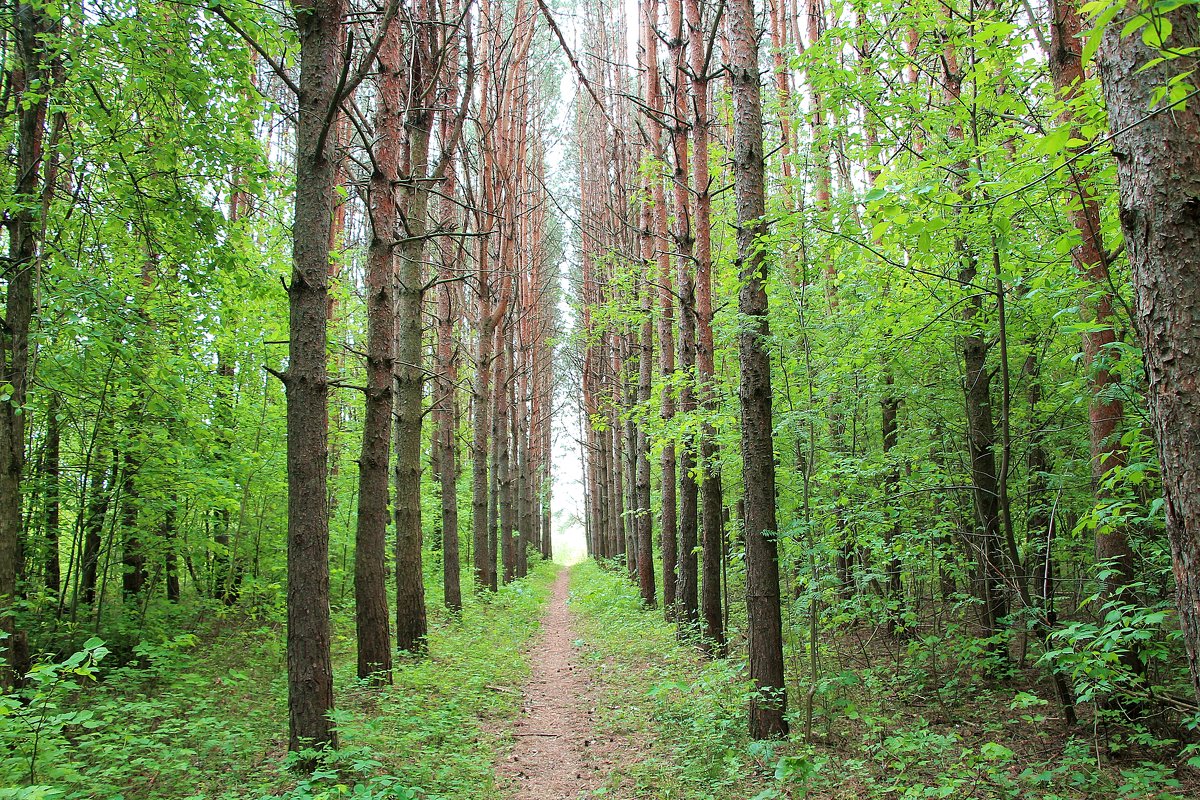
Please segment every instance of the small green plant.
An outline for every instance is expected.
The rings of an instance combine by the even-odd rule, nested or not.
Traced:
[[[369,748],[351,748],[353,749],[315,751],[305,750],[290,754],[286,763],[290,765],[314,764],[318,765],[291,790],[282,796],[282,800],[336,800],[340,798],[353,798],[357,800],[419,800],[427,796],[421,789],[404,786],[396,777],[378,774],[385,766]]]
[[[0,695],[0,741],[3,745],[0,761],[0,783],[23,787],[18,790],[0,790],[0,798],[19,797],[25,800],[36,797],[54,797],[57,790],[47,786],[38,786],[39,779],[58,780],[74,771],[70,759],[65,756],[66,737],[74,730],[92,729],[103,725],[92,710],[69,708],[69,698],[81,689],[83,683],[95,679],[98,664],[109,652],[102,639],[93,637],[85,642],[83,648],[60,662],[45,660],[39,662],[26,674],[23,687],[13,692]]]

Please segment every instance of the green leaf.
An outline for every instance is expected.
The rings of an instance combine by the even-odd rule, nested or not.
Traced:
[[[986,760],[993,761],[1008,761],[1012,759],[1015,754],[1012,750],[995,742],[988,742],[983,745],[980,750],[981,754]]]

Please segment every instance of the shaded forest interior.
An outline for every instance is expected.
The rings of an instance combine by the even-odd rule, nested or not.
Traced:
[[[613,0],[574,6],[542,0],[221,0],[212,3],[10,0],[3,7],[3,319],[0,347],[0,798],[520,798],[544,793],[677,798],[894,797],[1185,798],[1200,795],[1200,141],[1198,5],[1188,0]],[[561,675],[558,732],[521,730]]]

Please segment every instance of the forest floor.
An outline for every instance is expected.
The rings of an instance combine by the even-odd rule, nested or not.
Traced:
[[[430,638],[427,658],[400,658],[390,687],[373,687],[355,678],[352,606],[335,604],[334,656],[341,749],[325,754],[313,775],[293,773],[286,751],[286,688],[281,608],[200,618],[201,607],[175,609],[173,617],[150,621],[160,639],[143,641],[119,659],[120,638],[92,674],[70,666],[48,666],[22,706],[0,704],[0,800],[338,800],[577,800],[582,797],[627,800],[905,800],[934,797],[985,800],[1177,800],[1200,797],[1198,749],[1184,750],[1161,721],[1143,728],[1104,726],[1088,711],[1081,725],[1067,731],[1055,710],[1052,690],[1033,664],[1000,679],[981,675],[947,623],[941,633],[897,643],[864,623],[827,630],[815,676],[799,644],[788,645],[793,737],[783,742],[749,742],[745,732],[746,704],[751,685],[740,658],[709,660],[655,609],[646,609],[624,571],[586,562],[567,569],[544,563],[494,594],[467,594],[461,615],[441,608],[437,564],[430,564]],[[732,648],[741,652],[743,621],[734,607]],[[805,697],[812,698],[811,736],[804,737]]]
[[[630,748],[626,738],[598,733],[594,721],[596,688],[586,666],[582,665],[576,643],[580,642],[574,613],[567,607],[571,568],[563,568],[557,574],[540,634],[531,651],[531,677],[524,688],[521,714],[514,723],[512,752],[498,767],[498,783],[514,791],[513,800],[540,800],[589,796],[602,787],[605,775],[629,754]]]

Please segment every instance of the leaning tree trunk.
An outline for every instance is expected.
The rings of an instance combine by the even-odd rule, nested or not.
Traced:
[[[1195,312],[1200,306],[1200,105],[1195,97],[1168,110],[1155,93],[1191,67],[1188,59],[1167,60],[1148,67],[1161,53],[1145,45],[1140,34],[1121,37],[1122,27],[1142,10],[1139,4],[1129,4],[1105,32],[1097,59],[1114,140],[1120,195],[1120,217],[1136,289],[1136,319],[1148,381],[1148,399],[1162,471],[1168,537],[1173,557],[1181,631],[1186,645],[1194,692],[1200,700],[1200,390],[1200,325]],[[1172,25],[1163,47],[1175,49],[1194,46],[1200,36],[1197,8],[1189,5],[1153,18]]]
[[[328,458],[328,383],[326,344],[329,259],[337,166],[335,138],[330,129],[343,62],[345,0],[293,0],[301,42],[296,148],[295,205],[293,231],[293,272],[289,287],[289,359],[286,373],[288,502],[287,645],[290,751],[313,747],[337,747],[337,734],[329,713],[334,709],[329,599],[327,462]]]
[[[745,519],[749,670],[757,691],[750,703],[749,732],[755,740],[787,735],[778,554],[773,439],[771,367],[765,339],[769,336],[765,257],[762,241],[768,233],[765,217],[765,172],[759,70],[758,30],[752,0],[732,0],[728,4],[729,70],[734,106],[732,156],[737,217],[737,261],[741,283],[738,309],[744,321],[739,332],[741,431],[746,515]]]

